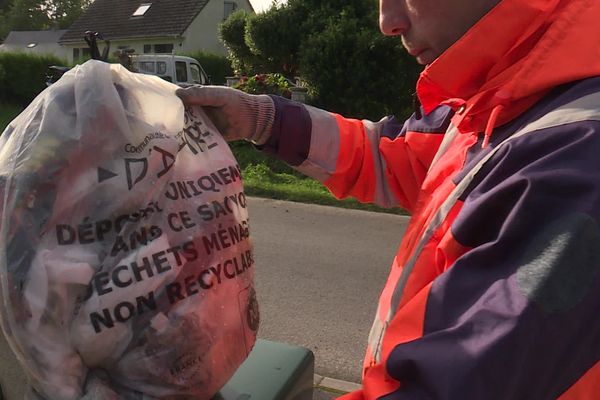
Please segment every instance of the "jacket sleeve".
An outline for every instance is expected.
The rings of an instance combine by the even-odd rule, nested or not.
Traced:
[[[347,119],[335,114],[278,97],[272,95],[277,109],[272,135],[262,149],[282,159],[300,171],[324,183],[337,198],[354,197],[360,201],[373,203],[386,207],[400,206],[411,212],[430,164],[443,138],[443,134],[449,125],[452,112],[449,107],[441,107],[429,115],[419,119],[413,116],[403,124],[393,117],[387,117],[376,123],[364,120]]]
[[[464,204],[450,228],[454,238],[466,250],[450,267],[430,284],[425,304],[422,337],[394,346],[387,359],[386,369],[401,385],[398,390],[382,398],[388,400],[447,399],[533,399],[540,400],[597,398],[600,388],[600,227],[600,121],[585,121],[541,130],[514,140],[497,153],[462,199]],[[404,321],[393,321],[399,331]]]

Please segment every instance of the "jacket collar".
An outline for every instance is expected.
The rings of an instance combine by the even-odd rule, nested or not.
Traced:
[[[426,114],[443,103],[451,106],[458,112],[453,122],[461,132],[482,132],[490,123],[490,116],[494,115],[491,126],[501,126],[521,114],[553,88],[564,83],[600,74],[600,27],[596,20],[600,13],[600,0],[502,0],[499,4],[485,16],[460,39],[422,72],[417,85],[417,93]]]

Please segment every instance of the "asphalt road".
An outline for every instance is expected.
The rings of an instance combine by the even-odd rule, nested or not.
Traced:
[[[316,353],[316,374],[359,383],[363,356],[368,335],[376,309],[379,294],[385,282],[394,255],[407,224],[407,217],[262,199],[251,199],[249,203],[250,224],[255,250],[257,292],[261,309],[261,325],[259,337],[304,346]]]

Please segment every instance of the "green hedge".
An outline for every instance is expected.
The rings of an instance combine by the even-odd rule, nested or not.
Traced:
[[[16,104],[25,106],[31,102],[41,91],[45,89],[45,79],[47,68],[52,65],[66,65],[66,61],[53,56],[41,56],[22,53],[12,53],[2,52],[0,55],[0,102]]]
[[[6,127],[23,109],[23,107],[12,104],[7,104],[0,102],[0,135],[4,131]]]
[[[233,76],[233,72],[230,61],[224,56],[216,54],[204,52],[185,53],[185,56],[191,57],[197,60],[201,65],[207,74],[210,76],[212,84],[221,85],[225,84],[226,80],[225,78],[229,76]]]

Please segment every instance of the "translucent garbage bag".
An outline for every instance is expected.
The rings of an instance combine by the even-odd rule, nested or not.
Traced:
[[[174,93],[177,87],[156,77],[130,73],[122,67],[91,60],[67,73],[61,80],[44,91],[6,129],[0,138],[0,289],[2,330],[29,379],[31,397],[54,400],[147,399],[209,399],[224,385],[247,356],[255,342],[259,319],[253,280],[253,256],[249,234],[247,208],[239,167],[227,145],[200,108],[185,109]]]

